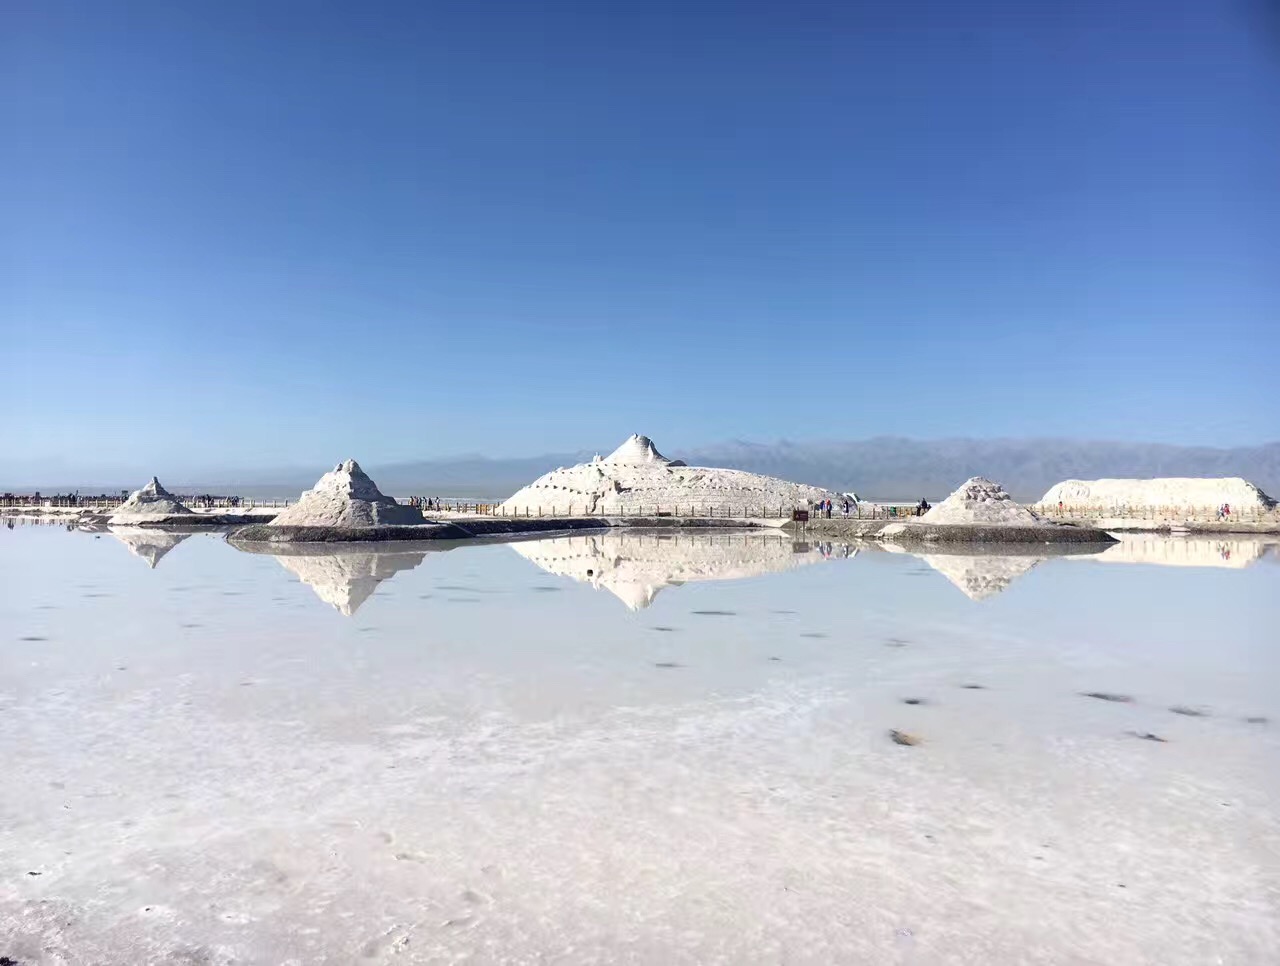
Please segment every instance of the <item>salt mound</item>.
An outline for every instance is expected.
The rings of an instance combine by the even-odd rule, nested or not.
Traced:
[[[633,434],[605,459],[604,462],[634,465],[652,463],[683,466],[683,462],[670,460],[661,454],[648,436]]]
[[[154,475],[150,482],[130,495],[128,499],[117,508],[108,521],[126,523],[139,520],[154,519],[178,515],[195,515],[193,511],[181,504],[178,499],[161,485]]]
[[[1182,478],[1067,480],[1053,486],[1040,501],[1042,506],[1056,507],[1059,502],[1071,507],[1104,510],[1127,508],[1214,508],[1228,503],[1233,510],[1266,510],[1276,506],[1276,501],[1251,482],[1238,478]]]
[[[829,499],[838,504],[843,500],[840,493],[738,470],[691,466],[665,458],[647,437],[634,434],[606,458],[551,471],[517,492],[501,506],[505,514],[533,515],[594,514],[653,512],[700,515],[730,511],[739,515],[752,512],[773,516]]]
[[[420,526],[426,523],[420,510],[398,504],[394,499],[383,494],[353,459],[337,465],[334,470],[322,476],[312,489],[303,493],[296,504],[286,509],[267,525],[274,527],[323,527],[356,528],[380,526]]]
[[[947,525],[963,524],[978,525],[1044,526],[1044,521],[1028,508],[1013,501],[1000,484],[981,477],[975,477],[968,480],[945,500],[935,506],[920,518],[922,522]]]

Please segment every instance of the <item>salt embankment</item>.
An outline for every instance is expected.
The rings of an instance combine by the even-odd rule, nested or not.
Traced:
[[[164,488],[159,482],[157,478],[153,476],[149,483],[134,492],[111,514],[108,522],[115,524],[134,524],[146,522],[159,522],[175,517],[195,518],[196,514],[180,502],[177,497]]]
[[[1259,512],[1274,509],[1278,502],[1254,484],[1242,478],[1174,478],[1069,480],[1053,485],[1040,501],[1040,506],[1053,509],[1060,505],[1078,510],[1101,511],[1121,511],[1148,510],[1154,515],[1179,510],[1200,510],[1228,505],[1236,512]]]
[[[877,538],[897,541],[1037,543],[1113,543],[1115,539],[1103,531],[1088,527],[1059,524],[1048,521],[1012,499],[999,483],[975,476],[964,483],[946,499],[917,519],[889,524],[876,533]]]
[[[844,495],[829,490],[739,470],[692,466],[664,457],[648,437],[634,434],[607,457],[597,457],[590,462],[553,470],[517,492],[501,505],[500,512],[509,515],[643,514],[656,512],[693,516],[725,511],[741,516],[755,514],[772,516],[816,504],[825,498],[840,504]]]
[[[648,607],[663,589],[692,582],[742,579],[767,573],[789,570],[824,561],[824,557],[786,532],[768,531],[730,533],[664,534],[612,530],[511,544],[513,550],[548,573],[577,580],[613,594],[632,611]]]

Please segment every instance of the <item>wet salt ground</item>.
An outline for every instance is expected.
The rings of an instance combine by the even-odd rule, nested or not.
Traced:
[[[732,582],[666,587],[648,610],[630,612],[608,594],[543,572],[501,545],[440,552],[383,582],[351,619],[339,615],[269,556],[241,554],[213,537],[191,537],[150,570],[114,540],[41,528],[0,534],[0,746],[7,782],[0,808],[0,953],[20,962],[834,962],[1270,962],[1280,947],[1280,849],[1276,566],[1224,572],[1050,561],[978,604],[907,556],[870,555]]]

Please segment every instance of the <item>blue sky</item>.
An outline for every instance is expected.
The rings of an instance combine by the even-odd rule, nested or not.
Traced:
[[[1061,435],[1234,445],[1279,437],[1280,223],[1280,40],[1246,2],[750,2],[82,3],[8,2],[0,35],[1,330],[6,361],[0,401],[9,415],[3,461],[191,467],[330,463],[349,454],[371,463],[470,452],[508,456],[606,446],[637,430],[670,449],[727,439]]]

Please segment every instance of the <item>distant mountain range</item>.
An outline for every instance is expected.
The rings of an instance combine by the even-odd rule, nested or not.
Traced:
[[[1243,476],[1274,496],[1280,495],[1280,442],[1230,449],[1153,444],[1049,439],[955,439],[924,441],[895,437],[883,437],[857,441],[759,443],[734,441],[690,450],[663,452],[692,464],[736,468],[842,491],[853,491],[867,499],[940,499],[972,475],[983,475],[1001,482],[1017,500],[1038,500],[1054,483],[1073,478],[1188,476],[1197,477]],[[384,491],[402,496],[412,494],[464,498],[504,498],[549,470],[589,460],[594,453],[585,451],[518,458],[465,457],[364,466]],[[296,496],[331,466],[297,469],[218,474],[217,482],[189,482],[165,474],[163,467],[143,469],[132,479],[117,479],[112,484],[68,482],[64,474],[33,485],[31,467],[22,472],[25,480],[5,480],[10,474],[0,469],[0,489],[56,491],[79,488],[83,493],[137,488],[155,471],[174,492],[218,492],[263,497]]]
[[[1242,476],[1274,495],[1280,491],[1280,442],[1245,448],[1222,449],[1155,444],[1066,440],[958,439],[927,441],[890,437],[856,441],[813,443],[778,442],[766,444],[738,441],[690,450],[664,453],[693,465],[710,465],[747,470],[842,491],[853,491],[868,499],[943,498],[970,476],[983,475],[1001,482],[1017,500],[1039,499],[1054,483],[1073,478],[1188,476]],[[515,459],[487,459],[479,457],[397,464],[370,468],[379,484],[389,491],[505,496],[549,470],[591,459],[591,451]]]

